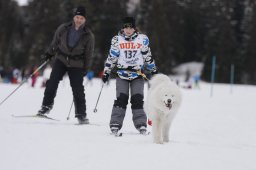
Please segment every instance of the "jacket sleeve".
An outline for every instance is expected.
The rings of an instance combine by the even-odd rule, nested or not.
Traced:
[[[147,36],[145,35],[144,34],[143,40],[143,44],[141,52],[143,57],[146,68],[147,69],[151,72],[153,72],[157,71],[157,70],[154,59],[152,57],[151,51],[149,45],[149,40]]]
[[[116,37],[113,37],[111,41],[111,45],[107,59],[105,63],[104,72],[110,73],[111,71],[117,63],[120,53],[120,51],[118,43],[118,36],[114,36]]]
[[[85,59],[84,68],[86,71],[91,69],[92,68],[93,56],[94,52],[95,40],[94,34],[90,32],[89,38],[86,44],[85,51]]]
[[[64,24],[63,24],[59,26],[55,32],[53,39],[49,47],[46,52],[47,53],[53,56],[56,54],[58,47],[58,46],[60,39],[60,35],[64,27]]]

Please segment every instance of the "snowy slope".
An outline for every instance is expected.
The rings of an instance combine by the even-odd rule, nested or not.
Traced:
[[[101,87],[100,79],[95,79],[92,87],[89,83],[86,88],[87,109],[89,118],[93,125],[80,126],[75,125],[76,121],[72,110],[72,118],[68,121],[66,120],[72,100],[72,96],[68,80],[60,84],[56,99],[54,108],[49,115],[62,121],[59,122],[29,118],[15,119],[10,114],[23,115],[36,113],[41,104],[44,90],[38,87],[31,89],[27,83],[0,107],[0,170],[110,170],[157,170],[237,170],[255,170],[256,144],[256,115],[255,109],[256,86],[234,86],[232,95],[228,85],[220,84],[215,85],[213,97],[210,97],[210,84],[201,83],[201,89],[190,90],[182,88],[183,100],[181,108],[173,124],[170,136],[171,142],[163,145],[152,144],[152,135],[146,136],[138,135],[131,120],[131,110],[128,108],[123,129],[124,136],[119,138],[111,136],[108,125],[113,102],[115,98],[115,81],[111,81],[110,86],[104,87],[98,106],[98,113],[92,113]],[[0,84],[0,102],[17,86]]]

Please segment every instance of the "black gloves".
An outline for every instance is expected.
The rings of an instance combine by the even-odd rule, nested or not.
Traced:
[[[46,61],[51,60],[51,58],[55,55],[48,54],[50,53],[45,53],[42,57],[43,60]]]
[[[158,70],[156,69],[151,72],[152,76],[158,73]]]
[[[105,72],[103,75],[102,80],[105,84],[108,80],[110,75],[108,74],[110,73]]]

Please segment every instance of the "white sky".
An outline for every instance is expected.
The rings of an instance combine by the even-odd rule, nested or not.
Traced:
[[[27,5],[28,1],[29,0],[16,0],[20,6],[22,6]]]

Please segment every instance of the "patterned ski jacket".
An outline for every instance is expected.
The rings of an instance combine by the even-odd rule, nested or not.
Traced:
[[[118,76],[122,79],[131,80],[142,76],[136,71],[143,71],[143,69],[147,68],[150,72],[156,71],[156,66],[154,61],[152,57],[149,45],[149,40],[147,36],[138,32],[136,32],[131,36],[129,37],[124,35],[123,31],[120,31],[117,35],[112,38],[111,45],[107,59],[105,63],[104,73],[105,72],[110,73],[112,69],[116,66],[117,68],[117,72]]]

